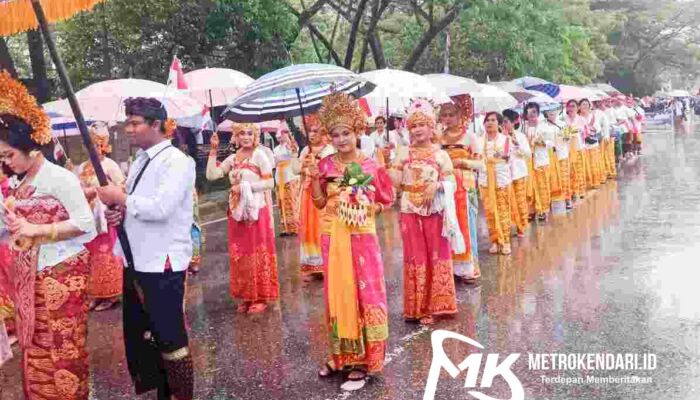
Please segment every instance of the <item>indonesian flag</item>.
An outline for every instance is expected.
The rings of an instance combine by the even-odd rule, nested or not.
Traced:
[[[167,86],[173,86],[180,90],[184,90],[188,89],[187,83],[184,78],[184,72],[183,74],[181,63],[177,56],[174,56],[170,67],[168,79]]]
[[[210,109],[211,108],[205,105],[202,110],[201,114],[202,118],[202,122],[199,130],[203,130],[210,129],[210,126],[214,127],[213,126],[213,122],[211,118]]]
[[[55,160],[58,161],[63,159],[66,155],[65,151],[59,140],[55,137],[51,140],[53,140],[54,147],[53,154]]]
[[[363,97],[358,100],[358,104],[360,108],[364,111],[367,116],[372,116],[372,113],[366,98]]]

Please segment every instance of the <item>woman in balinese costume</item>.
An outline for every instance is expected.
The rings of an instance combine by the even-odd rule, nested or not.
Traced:
[[[76,173],[81,183],[85,195],[92,209],[95,220],[98,236],[85,246],[90,254],[90,273],[87,291],[93,299],[89,306],[91,310],[100,311],[107,310],[119,302],[119,297],[122,293],[123,260],[113,254],[113,249],[116,242],[116,229],[107,225],[104,213],[106,207],[97,197],[96,189],[99,185],[95,171],[89,159],[78,166]],[[118,164],[106,155],[111,154],[110,137],[107,125],[103,123],[95,123],[89,129],[92,141],[100,158],[101,164],[108,181],[117,185],[124,185],[125,178]]]
[[[201,264],[202,256],[204,245],[204,237],[200,225],[199,202],[198,192],[196,186],[193,188],[193,224],[191,230],[191,236],[193,248],[192,251],[192,257],[188,266],[188,275],[198,274]],[[177,144],[177,147],[186,155],[194,160],[188,150],[187,142],[175,137],[175,132],[177,128],[177,124],[175,120],[168,118],[165,123],[165,137],[174,142],[173,145]]]
[[[602,133],[601,146],[601,150],[604,166],[604,174],[607,179],[613,179],[616,175],[614,140],[614,136],[616,121],[612,110],[608,108],[609,99],[605,99],[603,100],[595,101],[594,104],[597,113],[601,114],[605,118],[606,126]]]
[[[23,353],[22,367],[24,395],[27,400],[52,399],[66,399],[87,400],[89,396],[89,378],[88,357],[86,346],[88,304],[86,291],[89,273],[89,254],[84,245],[96,236],[93,215],[77,178],[73,173],[46,160],[43,154],[51,140],[49,119],[21,84],[2,71],[0,75],[0,93],[4,94],[0,101],[0,155],[7,174],[12,175],[9,196],[2,202],[4,229],[9,230],[12,262],[9,266],[10,271],[0,274],[0,287],[9,294],[14,305],[19,343]]]
[[[553,132],[552,135],[554,138],[554,153],[552,158],[552,162],[556,162],[558,167],[557,176],[559,188],[558,192],[552,191],[553,200],[564,200],[566,209],[572,209],[573,207],[571,200],[572,193],[571,190],[571,172],[570,159],[571,135],[575,133],[569,129],[562,129],[561,124],[557,119],[557,111],[552,110],[544,112],[546,120]]]
[[[480,151],[485,167],[485,171],[479,175],[479,185],[486,216],[491,244],[490,253],[507,255],[511,254],[511,197],[511,192],[512,179],[509,161],[513,151],[513,145],[510,137],[499,131],[503,121],[501,114],[496,112],[490,112],[485,115],[484,123],[485,133]]]
[[[476,171],[482,164],[474,150],[477,138],[467,132],[471,103],[469,98],[458,98],[459,106],[451,103],[442,105],[440,109],[440,119],[444,127],[440,140],[442,149],[449,155],[453,165],[456,184],[455,199],[456,215],[465,244],[465,251],[461,254],[452,254],[454,274],[467,283],[474,283],[481,275],[478,260],[477,235],[478,207],[478,196],[476,188]]]
[[[264,311],[270,303],[276,301],[279,296],[279,289],[274,228],[272,222],[267,193],[273,189],[272,165],[268,157],[259,146],[259,128],[253,124],[234,124],[233,134],[239,147],[238,151],[228,157],[220,164],[216,160],[216,150],[219,144],[219,137],[215,134],[211,140],[212,149],[209,156],[206,174],[207,179],[211,181],[227,177],[231,185],[229,197],[228,222],[228,241],[230,264],[230,295],[241,302],[237,308],[237,312],[259,313]]]
[[[633,128],[632,145],[632,152],[637,155],[641,154],[643,130],[644,130],[644,120],[645,118],[644,111],[637,103],[633,97],[628,97],[626,101],[627,108],[630,110],[630,121]]]
[[[328,136],[321,133],[321,123],[316,113],[305,117],[305,125],[307,139],[309,144],[301,151],[300,156],[301,163],[295,165],[299,169],[295,172],[301,175],[302,183],[299,235],[300,235],[300,250],[301,272],[305,279],[310,279],[312,275],[323,276],[323,257],[321,249],[321,211],[315,207],[312,198],[312,180],[309,174],[309,167],[335,152],[333,146],[328,143]]]
[[[571,181],[572,200],[578,200],[582,199],[586,191],[584,145],[582,136],[585,128],[586,123],[578,113],[578,105],[577,101],[572,99],[566,103],[565,128],[572,132],[570,144],[570,152],[569,157],[572,168],[570,176]]]
[[[412,106],[408,113],[407,125],[411,139],[411,145],[399,151],[390,171],[394,185],[402,190],[400,201],[400,221],[404,261],[404,319],[408,321],[418,321],[422,324],[432,324],[437,316],[457,313],[451,241],[443,234],[451,228],[457,232],[462,240],[461,247],[463,253],[465,246],[458,221],[445,220],[449,209],[446,205],[454,205],[455,182],[452,163],[448,154],[435,145],[435,118],[430,103],[418,101]],[[460,253],[457,245],[454,252]]]
[[[330,352],[328,361],[318,372],[322,378],[345,369],[350,370],[347,380],[341,387],[345,390],[356,390],[364,386],[367,375],[382,372],[388,335],[388,312],[382,258],[375,226],[375,214],[394,203],[394,192],[387,173],[374,159],[364,156],[356,147],[358,137],[363,134],[365,127],[365,114],[348,94],[334,93],[324,98],[319,114],[323,133],[328,135],[336,152],[317,163],[315,158],[308,158],[307,175],[311,181],[313,203],[321,210],[322,247],[324,263],[324,300]]]
[[[589,189],[597,188],[601,184],[603,169],[598,136],[602,129],[601,122],[592,111],[592,106],[589,100],[584,98],[579,101],[579,114],[584,122],[584,127],[582,136],[584,144],[585,164],[586,184]]]
[[[298,156],[298,147],[295,140],[292,137],[286,122],[282,122],[277,131],[276,138],[279,144],[275,147],[273,151],[276,167],[276,195],[279,212],[280,231],[281,236],[292,236],[298,233],[299,222],[300,178],[294,167],[299,161]]]
[[[540,121],[540,106],[536,103],[529,103],[525,106],[524,113],[526,121],[524,125],[524,133],[528,140],[533,153],[533,163],[529,175],[531,185],[530,194],[530,204],[534,207],[537,218],[541,221],[546,221],[548,217],[551,205],[551,195],[550,168],[551,160],[549,149],[554,146],[553,137],[546,121]]]
[[[515,219],[513,222],[516,227],[518,237],[524,237],[529,220],[529,207],[527,199],[527,195],[528,165],[532,157],[532,153],[527,139],[520,129],[520,117],[518,113],[512,109],[508,109],[503,111],[503,119],[502,130],[505,135],[509,137],[512,145],[511,152],[511,156],[509,160],[511,172],[513,195],[511,207],[516,211],[511,213]]]

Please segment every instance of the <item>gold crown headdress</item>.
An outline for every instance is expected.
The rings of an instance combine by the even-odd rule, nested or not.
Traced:
[[[177,125],[176,121],[170,118],[169,118],[165,120],[165,128],[164,126],[165,133],[165,137],[168,139],[172,139],[175,131],[177,127]]]
[[[0,113],[8,113],[20,118],[32,127],[33,132],[30,134],[32,141],[42,146],[51,142],[52,136],[50,126],[50,119],[44,111],[37,103],[35,98],[28,92],[27,88],[18,81],[14,79],[5,71],[0,71]]]
[[[365,116],[364,113],[351,96],[342,92],[333,92],[324,98],[320,109],[318,113],[324,133],[329,134],[336,126],[344,126],[356,133],[363,132],[366,126]]]

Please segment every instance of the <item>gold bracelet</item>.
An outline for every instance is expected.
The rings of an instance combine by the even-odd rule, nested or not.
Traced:
[[[323,195],[322,193],[320,196],[316,197],[312,195],[312,201],[318,201],[322,200],[324,196]]]
[[[56,223],[52,223],[51,226],[51,232],[49,238],[52,242],[56,241],[58,237],[58,228]]]

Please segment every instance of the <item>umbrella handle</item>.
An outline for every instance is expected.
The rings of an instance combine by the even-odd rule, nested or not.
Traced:
[[[304,128],[304,132],[308,135],[308,128],[306,122],[305,114],[300,94],[300,92],[299,88],[295,88],[295,90],[297,97],[300,110],[302,119],[302,124]],[[299,141],[299,147],[305,146],[306,144],[306,140],[300,140]],[[303,139],[303,137],[300,137],[300,139]]]
[[[77,125],[81,135],[83,143],[87,150],[99,182],[101,186],[106,186],[108,182],[97,153],[89,134],[87,126],[69,78],[64,64],[58,52],[54,41],[48,29],[48,23],[43,9],[39,0],[31,0],[32,5],[43,37],[46,43],[47,47],[56,67],[57,72],[66,92],[68,100],[75,117]],[[122,223],[116,227],[118,236],[126,259],[129,267],[134,268],[133,261],[133,256],[127,234]]]

